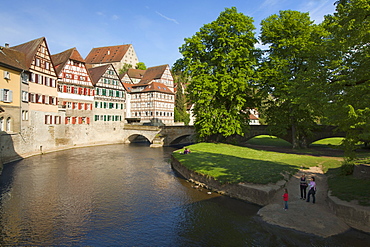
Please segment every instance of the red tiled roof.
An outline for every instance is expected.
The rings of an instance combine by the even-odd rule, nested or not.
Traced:
[[[9,48],[1,47],[0,48],[0,64],[7,67],[9,66],[15,69],[23,70],[27,70],[28,68],[25,67],[25,61],[26,57],[25,54]]]
[[[139,79],[143,78],[144,74],[145,74],[146,70],[134,69],[129,69],[127,72],[128,76],[131,78]]]
[[[72,48],[65,51],[51,56],[52,61],[56,69],[58,76],[59,74],[69,59],[80,62],[84,63],[85,62],[76,48]]]
[[[25,54],[25,65],[28,70],[30,68],[34,57],[40,45],[45,41],[46,46],[47,45],[45,37],[42,37],[37,39],[15,46],[9,48],[16,50]]]
[[[174,95],[174,94],[167,86],[162,83],[151,81],[151,82],[145,85],[133,84],[132,83],[132,88],[145,86],[144,90],[140,91],[140,93],[143,92],[160,92],[168,94],[170,94]]]
[[[257,120],[260,118],[257,118],[254,114],[250,114],[249,117],[250,120]]]
[[[132,89],[133,84],[129,84],[129,83],[122,82],[122,84],[128,93],[130,93]]]
[[[85,59],[87,64],[88,63],[94,64],[101,63],[107,63],[118,62],[122,60],[123,56],[124,56],[131,45],[127,44],[128,45],[109,46],[105,47],[93,48],[90,52]]]
[[[168,65],[160,65],[162,66],[151,67],[146,70],[143,77],[139,83],[137,84],[147,84],[151,81],[156,79],[160,79],[165,71],[167,69]]]
[[[104,65],[88,69],[88,71],[90,74],[93,85],[96,85],[99,80],[108,68],[109,66],[113,66],[110,64],[106,64],[108,65]]]

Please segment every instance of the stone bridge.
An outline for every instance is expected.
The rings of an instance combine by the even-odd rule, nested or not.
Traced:
[[[159,126],[161,127],[154,126],[132,125],[126,124],[124,128],[125,132],[124,137],[124,143],[131,143],[140,136],[143,137],[151,143],[151,147],[171,146],[171,145],[192,143],[196,141],[195,137],[196,135],[194,126]],[[318,140],[333,137],[345,137],[345,133],[335,131],[336,126],[317,125],[312,136],[307,139],[307,143],[308,145]],[[254,137],[261,135],[271,135],[267,125],[250,125],[250,131],[243,136],[232,136],[231,138],[239,143],[244,142]],[[278,137],[292,144],[291,131],[288,131],[287,135]]]
[[[307,145],[309,145],[316,141],[327,138],[336,137],[345,137],[345,133],[336,131],[336,126],[321,125],[317,125],[313,131],[312,132],[312,136],[308,137],[307,138]],[[240,143],[245,142],[254,137],[261,135],[273,135],[269,131],[267,125],[251,125],[250,127],[250,131],[243,136],[232,136],[227,139],[236,141]],[[276,136],[290,143],[292,143],[293,142],[292,137],[292,131],[288,130],[286,135],[282,136]]]
[[[148,140],[151,144],[151,147],[157,147],[168,146],[185,143],[186,144],[195,142],[195,137],[196,135],[194,126],[159,126],[161,127],[154,126],[130,125],[126,124],[124,128],[125,131],[124,140],[125,143],[130,143],[136,140],[141,136]]]

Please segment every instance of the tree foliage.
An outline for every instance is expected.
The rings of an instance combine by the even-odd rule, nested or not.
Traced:
[[[131,67],[132,69],[132,65],[130,64],[124,63],[121,69],[119,69],[119,74],[125,74]]]
[[[363,141],[370,142],[370,36],[370,2],[367,0],[343,0],[338,2],[335,14],[326,16],[324,23],[325,27],[331,34],[327,42],[327,70],[330,72],[326,82],[326,90],[328,98],[328,103],[326,106],[326,114],[328,122],[339,127],[339,129],[346,132],[347,136],[344,142],[344,146],[348,152],[355,149],[357,143]]]
[[[234,134],[239,134],[243,135],[243,130],[248,124],[249,116],[247,108],[254,106],[254,100],[252,84],[255,79],[255,67],[257,63],[257,57],[254,46],[257,41],[254,35],[254,27],[252,18],[238,12],[235,7],[232,8],[226,8],[215,21],[205,25],[194,35],[190,38],[185,38],[185,43],[179,48],[183,58],[175,63],[192,79],[187,88],[190,101],[194,104],[195,125],[198,135],[202,138],[206,138],[212,135],[220,134],[225,137]]]
[[[320,25],[316,25],[311,21],[308,13],[304,13],[289,10],[287,11],[280,11],[279,15],[275,14],[265,19],[261,23],[261,38],[262,44],[270,46],[265,56],[258,71],[261,75],[260,85],[264,92],[273,97],[267,97],[260,111],[266,116],[266,121],[273,133],[280,135],[286,134],[288,130],[292,129],[293,148],[303,148],[307,146],[306,140],[322,114],[320,104],[324,95],[318,90],[315,83],[321,76],[320,69],[322,58],[320,57],[322,46],[322,39],[325,35],[325,31]]]
[[[179,76],[175,76],[175,82],[177,86],[175,102],[174,117],[174,121],[177,122],[184,122],[185,125],[188,125],[190,121],[190,117],[188,113],[187,112],[187,107],[186,109],[187,103],[186,98],[184,93],[184,89],[183,82]]]
[[[138,62],[136,65],[136,69],[144,70],[148,69],[147,68],[144,62]]]

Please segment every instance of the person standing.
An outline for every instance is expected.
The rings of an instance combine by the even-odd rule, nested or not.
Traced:
[[[311,180],[308,185],[309,189],[309,191],[307,197],[307,201],[305,202],[310,202],[310,195],[312,195],[312,202],[315,203],[316,186],[316,185],[314,176],[313,178],[312,176],[311,179]]]
[[[307,183],[306,178],[304,174],[303,173],[300,179],[300,195],[301,195],[300,199],[304,199],[305,201],[306,197],[306,192],[308,184]]]
[[[284,204],[284,208],[283,208],[286,212],[288,209],[288,197],[289,199],[288,192],[288,191],[285,187],[283,197]]]

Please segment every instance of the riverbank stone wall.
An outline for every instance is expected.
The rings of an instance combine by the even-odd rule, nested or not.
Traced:
[[[280,181],[276,184],[260,185],[244,183],[234,184],[222,184],[212,178],[202,175],[190,170],[181,164],[176,158],[172,156],[171,161],[171,165],[173,169],[186,179],[199,185],[215,191],[219,193],[235,198],[243,200],[262,206],[268,205],[274,197],[275,193],[285,185],[286,181]]]

